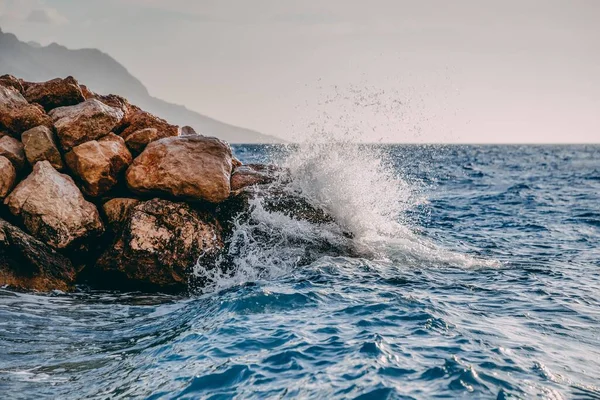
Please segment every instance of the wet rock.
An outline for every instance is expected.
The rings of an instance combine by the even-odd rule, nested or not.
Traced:
[[[21,138],[24,148],[25,155],[30,165],[34,166],[36,162],[47,160],[55,169],[60,170],[64,169],[64,166],[61,155],[56,143],[55,136],[51,129],[45,126],[39,126],[26,131],[22,134]]]
[[[80,144],[103,137],[110,133],[125,115],[121,109],[109,106],[96,99],[91,99],[73,106],[64,107],[60,107],[53,110],[49,114],[52,118],[62,148],[67,151]]]
[[[22,290],[33,290],[44,292],[55,290],[69,291],[73,288],[76,272],[70,261],[50,247],[0,218],[0,286],[8,285],[10,287]]]
[[[24,93],[24,97],[31,103],[35,103],[40,104],[47,112],[57,107],[77,105],[85,100],[81,89],[77,81],[71,76],[64,79],[58,78],[46,82],[36,83],[30,83]]]
[[[48,161],[42,161],[35,164],[33,171],[26,179],[19,183],[9,196],[5,199],[5,203],[13,215],[20,216],[25,227],[35,237],[56,248],[63,249],[69,247],[74,247],[76,243],[81,244],[87,239],[95,237],[103,232],[103,226],[97,208],[91,203],[86,201],[71,177],[56,171]]]
[[[0,76],[0,86],[11,87],[12,87],[22,94],[24,91],[23,86],[20,80],[13,76],[8,74],[7,74]]]
[[[163,138],[179,136],[179,127],[168,123],[164,120],[150,113],[136,108],[123,122],[123,129],[119,135],[124,138],[128,144],[135,146],[130,148],[134,153],[139,154],[149,143]],[[135,133],[136,138],[128,138]],[[147,130],[149,129],[155,129],[155,131]],[[141,134],[139,131],[143,131]]]
[[[231,190],[234,191],[241,189],[245,187],[260,184],[265,184],[273,182],[277,179],[277,175],[280,171],[280,169],[273,165],[253,164],[249,164],[236,167],[233,171],[231,177]]]
[[[0,83],[0,131],[4,131],[14,137],[19,137],[21,133],[27,130],[40,125],[50,126],[51,122],[50,118],[44,111],[42,107],[37,104],[29,104],[19,91],[12,86],[5,86]]]
[[[10,192],[14,186],[16,179],[17,174],[15,169],[11,161],[7,158],[3,156],[0,156],[0,199],[4,199]]]
[[[17,171],[21,170],[25,164],[25,159],[24,147],[22,143],[18,140],[9,136],[5,136],[0,139],[0,156],[4,156],[12,162]]]
[[[96,197],[105,193],[117,184],[119,175],[132,161],[132,157],[122,138],[111,133],[98,140],[93,140],[74,147],[70,152],[65,155],[65,159],[66,163],[75,176],[82,182],[83,191],[90,196]]]
[[[101,257],[96,264],[94,281],[101,286],[133,288],[143,290],[156,290],[172,292],[178,292],[186,290],[191,270],[199,259],[206,260],[216,256],[223,247],[219,223],[211,215],[195,211],[187,203],[178,203],[160,199],[154,199],[134,206],[117,240]]]
[[[218,203],[228,198],[230,193],[230,176],[232,168],[232,155],[230,145],[216,138],[200,136],[186,136],[161,139],[148,145],[142,154],[136,158],[127,171],[126,176],[128,187],[136,193],[164,194],[186,200],[201,200],[214,203]]]
[[[108,224],[115,233],[120,230],[124,223],[128,218],[133,208],[140,203],[141,200],[129,198],[115,198],[108,201],[103,204],[103,210]]]

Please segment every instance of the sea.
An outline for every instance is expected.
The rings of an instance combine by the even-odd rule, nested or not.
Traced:
[[[336,222],[311,223],[265,207],[260,196],[252,201],[250,219],[236,219],[227,256],[210,268],[195,265],[191,273],[205,277],[205,288],[179,296],[156,294],[94,291],[82,285],[75,293],[33,294],[0,289],[0,398],[5,399],[549,399],[600,399],[600,145],[399,145],[317,141],[297,145],[235,145],[234,154],[245,163],[276,163],[287,168],[288,187],[315,207],[325,210]]]

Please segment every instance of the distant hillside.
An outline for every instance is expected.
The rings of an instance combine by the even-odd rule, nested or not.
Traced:
[[[132,103],[165,119],[172,123],[180,125],[190,125],[200,133],[219,137],[233,143],[280,143],[281,139],[251,130],[227,124],[190,110],[183,106],[170,103],[150,96],[145,86],[112,57],[96,49],[71,50],[54,43],[48,46],[41,46],[35,42],[23,43],[12,33],[4,33],[0,29],[0,74],[10,74],[31,81],[43,81],[58,77],[64,77],[71,75],[94,91],[101,94],[118,94],[126,98]]]

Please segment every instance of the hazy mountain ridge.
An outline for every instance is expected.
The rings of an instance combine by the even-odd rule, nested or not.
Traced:
[[[31,81],[43,81],[59,77],[73,76],[94,91],[103,94],[118,94],[127,98],[130,102],[175,124],[192,126],[200,133],[219,137],[233,143],[271,143],[284,142],[280,139],[251,130],[227,124],[190,110],[183,106],[167,102],[151,96],[145,86],[136,78],[128,72],[126,68],[110,56],[96,49],[84,49],[72,50],[55,43],[45,46],[38,46],[20,41],[14,34],[2,32],[0,28],[0,75],[7,73]]]

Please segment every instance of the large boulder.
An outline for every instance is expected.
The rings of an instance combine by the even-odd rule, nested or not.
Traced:
[[[33,236],[56,248],[62,249],[75,246],[75,242],[83,245],[84,239],[96,237],[103,232],[103,225],[96,207],[85,199],[71,177],[57,172],[47,160],[36,163],[31,174],[19,184],[5,200],[12,214],[21,217],[24,225]]]
[[[228,198],[230,193],[230,179],[232,167],[232,151],[228,144],[216,138],[200,136],[187,136],[161,139],[148,145],[142,154],[136,158],[127,171],[126,178],[129,188],[136,193],[164,194],[178,198],[192,201],[199,200],[215,203],[221,202]]]
[[[35,103],[40,104],[47,112],[57,107],[77,105],[85,100],[78,82],[71,76],[64,79],[58,78],[46,82],[36,83],[29,83],[24,93],[24,97],[31,103]]]
[[[11,161],[7,158],[3,156],[0,156],[0,199],[4,199],[10,192],[14,186],[16,179],[16,171]]]
[[[23,132],[36,126],[43,125],[49,126],[51,123],[50,117],[45,113],[43,108],[36,104],[29,104],[19,91],[13,86],[0,82],[0,131],[4,131],[13,136],[18,137]]]
[[[62,148],[67,151],[80,144],[103,137],[110,133],[117,124],[119,124],[124,115],[121,109],[109,106],[94,98],[73,106],[55,108],[49,114],[52,118]]]
[[[193,210],[187,203],[177,203],[159,199],[154,199],[136,205],[132,208],[116,241],[99,259],[94,269],[94,283],[101,286],[117,288],[122,287],[144,290],[156,290],[172,292],[179,292],[186,289],[191,270],[200,258],[206,262],[217,256],[223,246],[219,224],[213,216]]]
[[[25,164],[26,157],[25,159],[24,147],[22,143],[18,140],[9,136],[5,136],[0,139],[0,156],[4,156],[10,160],[18,171],[22,169]]]
[[[36,162],[47,160],[56,169],[60,171],[64,168],[64,166],[60,151],[59,151],[56,143],[55,136],[51,129],[45,126],[38,126],[22,133],[21,139],[24,147],[25,155],[30,165],[34,166]]]
[[[33,290],[44,292],[55,290],[67,291],[73,289],[76,273],[74,267],[68,259],[50,247],[19,229],[0,219],[0,286],[7,285],[12,288],[23,290]]]
[[[157,140],[168,137],[174,137],[180,134],[179,127],[168,123],[164,120],[148,112],[138,109],[136,109],[123,120],[122,129],[120,136],[124,138],[130,149],[135,154],[139,154],[150,143]]]
[[[260,184],[265,184],[273,182],[277,179],[278,174],[281,169],[273,165],[256,164],[240,165],[234,169],[231,176],[231,190],[236,191],[245,187]]]
[[[111,133],[98,140],[93,140],[74,147],[70,152],[65,155],[65,160],[68,166],[73,173],[82,183],[82,187],[84,192],[92,197],[96,197],[107,192],[117,183],[119,175],[132,161],[132,157],[122,138]]]

